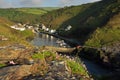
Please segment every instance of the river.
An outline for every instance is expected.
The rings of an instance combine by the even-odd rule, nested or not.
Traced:
[[[54,46],[59,47],[59,44],[56,43],[57,39],[58,41],[59,39],[49,35],[40,33],[38,34],[37,34],[31,42],[34,46],[39,46],[37,47],[43,46],[47,46],[45,45],[50,46]],[[94,75],[101,76],[101,75],[105,75],[111,72],[112,71],[109,71],[105,69],[104,69],[98,65],[90,61],[85,59],[81,59],[82,61],[83,63],[84,61],[84,65],[85,64],[88,71],[90,73]]]
[[[46,34],[38,33],[40,34],[36,34],[36,35],[32,41],[31,42],[32,44],[39,47],[40,46],[47,46],[45,45],[50,46],[54,46],[59,47],[59,44],[56,44],[56,41],[59,39],[52,36]]]

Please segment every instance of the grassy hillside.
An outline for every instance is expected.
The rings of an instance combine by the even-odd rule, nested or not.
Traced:
[[[21,11],[21,12],[33,14],[38,15],[42,15],[48,12],[59,8],[55,7],[42,7],[40,8],[18,8],[14,9],[17,11]]]
[[[51,11],[59,9],[59,7],[42,7],[40,8],[47,11]]]
[[[99,28],[96,30],[95,31],[90,37],[91,38],[87,40],[85,44],[88,46],[93,46],[97,47],[95,46],[99,47],[111,45],[117,43],[119,43],[120,41],[120,13],[116,15],[111,18],[108,22],[103,28]]]
[[[14,9],[0,9],[0,16],[3,17],[4,17],[12,21],[16,22],[29,23],[34,23],[39,21],[39,17],[38,19],[39,15],[29,14],[31,13],[25,13],[21,11],[18,11]]]
[[[12,8],[4,9],[0,9],[0,16],[3,17],[4,17],[10,20],[15,22],[30,23],[40,23],[40,16],[46,13],[55,9],[59,9],[57,8],[51,8],[47,7],[45,8]]]
[[[43,23],[47,26],[51,26],[53,28],[58,29],[56,28],[60,27],[61,24],[66,21],[74,17],[80,13],[78,12],[81,12],[88,8],[91,4],[87,4],[87,5],[78,6],[74,6],[61,8],[57,10],[52,11],[42,16],[41,17],[41,21],[40,19],[41,23]]]
[[[33,35],[34,34],[30,31],[22,31],[24,32],[17,31],[13,29],[10,28],[10,26],[14,24],[14,23],[4,18],[0,17],[0,36],[4,36],[4,37],[9,39],[6,41],[0,41],[0,46],[7,45],[11,44],[18,43],[22,44],[26,46],[30,46],[30,45],[26,40],[26,38],[32,37]]]
[[[109,26],[113,23],[110,22],[113,16],[118,15],[119,13],[120,8],[119,4],[120,6],[120,1],[118,0],[103,0],[98,2],[86,4],[79,6],[66,7],[52,12],[44,15],[45,16],[42,16],[41,20],[45,25],[50,26],[53,28],[57,28],[60,35],[69,37],[76,38],[84,42],[84,41],[88,40],[90,35],[94,33],[96,30],[96,29],[100,28],[105,29],[102,27],[107,27],[105,26],[108,22],[110,24],[106,25]],[[71,27],[73,28],[69,31],[65,31],[65,28],[69,25],[73,26]],[[114,26],[119,26],[119,22],[118,24],[117,19],[115,19],[117,20],[113,20]],[[109,28],[111,28],[110,26]],[[112,37],[111,35],[110,37]]]
[[[16,8],[17,11],[21,11],[21,12],[33,14],[40,15],[47,13],[49,11],[39,8]]]

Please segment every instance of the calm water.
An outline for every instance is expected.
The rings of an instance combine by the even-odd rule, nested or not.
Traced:
[[[36,35],[34,39],[33,39],[31,43],[36,46],[47,46],[45,45],[50,46],[54,46],[58,47],[59,45],[60,44],[56,44],[56,42],[58,39],[52,36],[45,34],[40,33]]]

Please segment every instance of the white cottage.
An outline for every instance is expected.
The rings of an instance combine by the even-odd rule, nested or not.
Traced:
[[[71,30],[72,26],[70,25],[64,30],[67,31]]]
[[[16,25],[12,26],[9,26],[12,28],[16,30],[23,31],[25,30],[25,27],[19,27]]]
[[[43,24],[41,25],[43,30],[46,30],[46,26]]]
[[[50,30],[50,33],[55,33],[56,31],[57,30],[52,30],[54,29]]]

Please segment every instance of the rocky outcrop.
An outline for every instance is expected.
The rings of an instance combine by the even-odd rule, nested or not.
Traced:
[[[5,64],[7,65],[5,66],[0,68],[0,80],[54,80],[77,80],[82,79],[86,80],[93,79],[89,77],[87,70],[81,64],[80,66],[84,69],[86,70],[84,72],[76,73],[72,73],[72,70],[70,66],[69,67],[67,62],[68,60],[73,62],[78,61],[73,57],[68,57],[70,56],[60,54],[53,50],[48,50],[48,49],[44,47],[45,48],[35,49],[30,49],[26,48],[22,49],[20,47],[10,46],[12,47],[8,47],[0,49],[0,53],[1,57],[0,63]],[[36,56],[38,57],[41,56],[40,58],[34,58],[30,56],[34,54],[41,54]],[[54,52],[52,54],[51,52],[49,56],[47,52],[46,54],[45,51],[50,51]],[[41,55],[45,55],[43,56]],[[46,58],[45,56],[46,55]]]
[[[86,58],[94,61],[98,63],[102,63],[104,67],[105,66],[108,68],[116,70],[116,69],[119,70],[120,68],[120,61],[119,63],[120,59],[120,43],[115,43],[110,46],[104,46],[100,48],[94,48],[84,47],[80,52],[80,56],[84,56]]]
[[[28,49],[23,46],[17,45],[13,45],[9,46],[5,46],[5,47],[0,49],[0,62],[1,64],[5,64],[8,65],[9,63],[9,61],[13,61],[17,64],[21,64],[26,63],[26,64],[30,62],[29,61],[31,58],[31,54],[35,51],[32,49]]]
[[[105,55],[102,56],[104,62],[105,60],[109,61],[109,64],[116,69],[117,68],[119,68],[120,70],[120,61],[119,63],[120,59],[120,43],[116,43],[112,45],[107,47],[103,47],[102,50],[103,52],[101,53]]]
[[[21,66],[19,65],[15,66],[11,66],[0,69],[0,80],[20,80],[22,77],[27,76],[31,74],[30,69],[31,69],[31,65],[23,65]]]
[[[82,78],[82,76],[78,75],[74,75],[70,73],[67,69],[64,61],[57,61],[59,62],[55,61],[52,61],[49,66],[48,70],[45,75],[35,75],[37,76],[30,75],[26,77],[25,76],[23,80],[32,80],[30,79],[38,80],[36,79],[41,80],[78,80]]]
[[[24,77],[23,76],[23,80],[32,80],[30,79],[35,80],[80,80],[81,79],[88,80],[91,78],[88,76],[86,76],[78,74],[72,74],[72,72],[71,72],[69,67],[67,66],[65,61],[63,60],[58,61],[60,60],[53,60],[55,61],[50,61],[46,64],[48,64],[47,67],[48,68],[44,67],[43,69],[47,68],[45,69],[47,69],[46,73],[45,71],[44,74],[38,73],[40,74],[32,75],[34,74]],[[31,71],[33,71],[37,70],[35,69],[33,70]],[[90,79],[92,80],[92,78]]]

